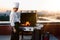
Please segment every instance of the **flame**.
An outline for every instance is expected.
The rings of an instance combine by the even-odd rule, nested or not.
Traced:
[[[23,24],[21,25],[23,26],[30,26],[30,23],[31,22],[27,21]]]
[[[26,26],[30,26],[30,22],[28,20],[26,23]]]

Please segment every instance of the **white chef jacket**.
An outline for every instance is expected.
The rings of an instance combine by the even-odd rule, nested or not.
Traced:
[[[20,12],[19,14],[16,12],[11,12],[10,17],[10,24],[11,26],[15,26],[15,24],[13,23],[18,22],[20,23]]]

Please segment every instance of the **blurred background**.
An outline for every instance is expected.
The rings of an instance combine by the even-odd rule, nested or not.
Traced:
[[[6,40],[4,39],[9,40],[10,40],[11,32],[11,27],[9,23],[10,23],[9,18],[12,8],[13,4],[12,6],[13,2],[19,2],[20,7],[19,5],[19,7],[18,14],[23,13],[36,13],[36,17],[35,15],[36,19],[35,22],[36,20],[36,24],[39,24],[39,27],[41,23],[43,26],[42,30],[41,28],[42,32],[48,32],[50,33],[50,40],[60,40],[60,7],[59,3],[60,5],[60,0],[0,0],[0,40]],[[24,32],[24,38],[26,39],[24,40],[30,40],[32,36],[32,32]],[[21,31],[20,34],[22,34]],[[25,36],[25,35],[29,35],[27,36]],[[33,26],[32,25],[32,27],[33,27]],[[43,30],[44,30],[45,31],[43,31]]]

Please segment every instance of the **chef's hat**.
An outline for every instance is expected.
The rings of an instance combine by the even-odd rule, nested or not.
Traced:
[[[19,3],[18,2],[14,2],[13,4],[13,8],[19,8]]]

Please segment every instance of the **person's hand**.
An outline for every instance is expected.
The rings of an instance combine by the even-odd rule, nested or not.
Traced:
[[[16,30],[16,29],[14,28],[13,30],[15,34]]]
[[[16,30],[13,26],[13,32],[16,32]]]

